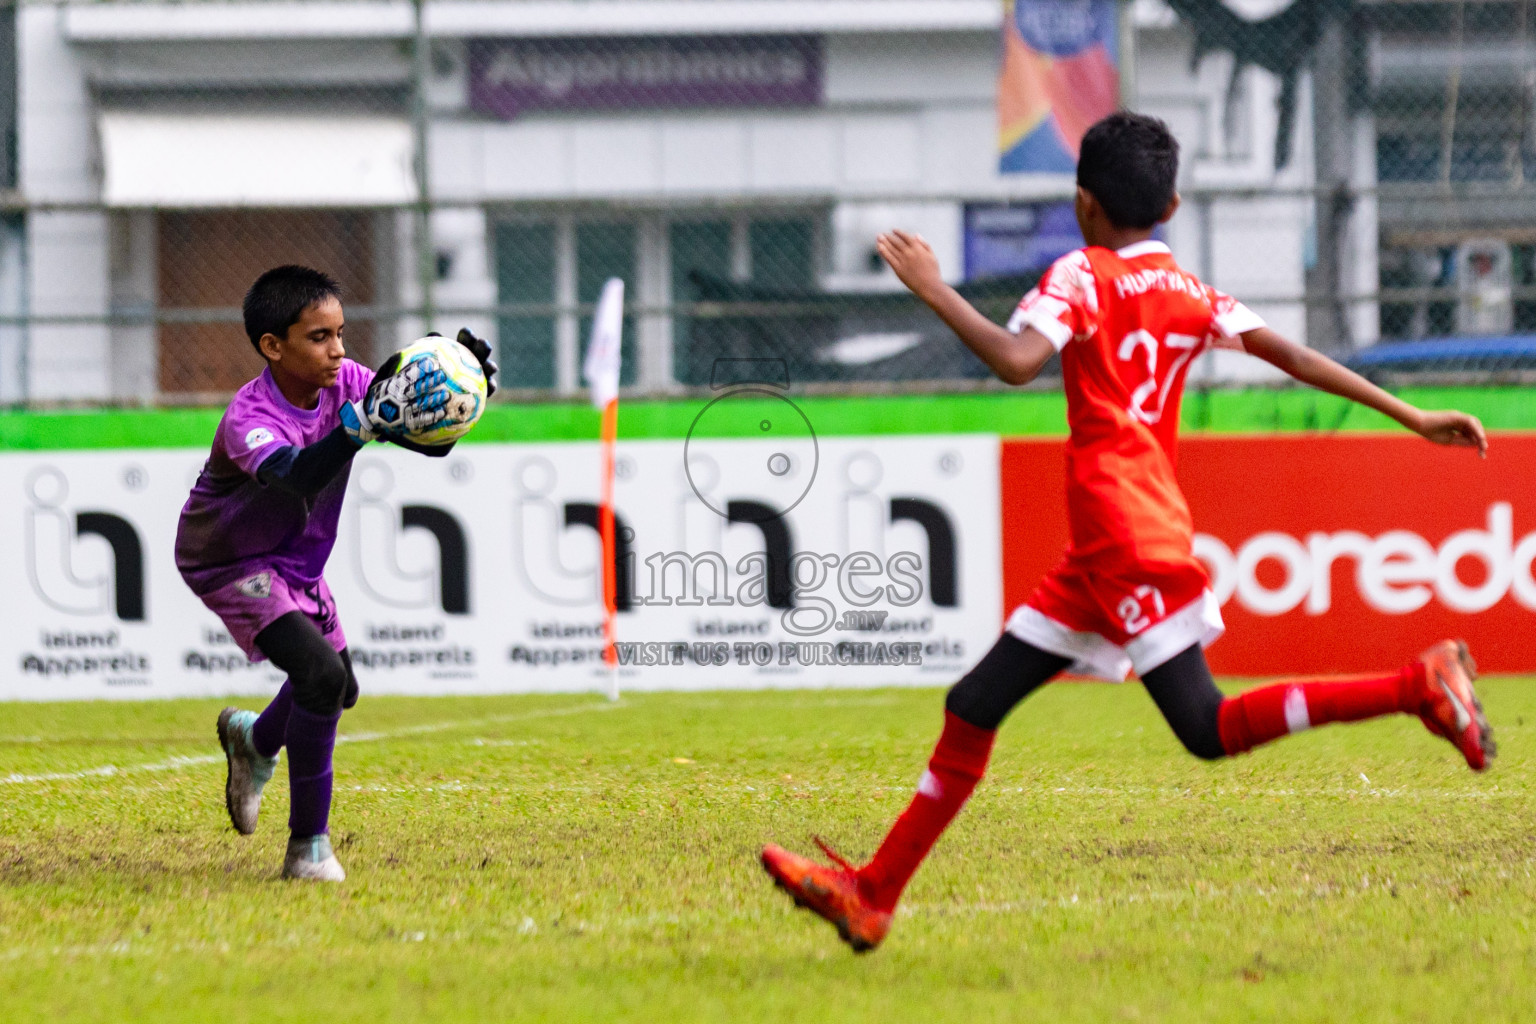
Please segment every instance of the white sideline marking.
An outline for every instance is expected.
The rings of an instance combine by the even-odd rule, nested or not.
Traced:
[[[123,772],[138,771],[163,771],[224,760],[224,755],[187,756],[176,757],[160,762],[119,767],[111,764],[73,772],[62,772],[27,775],[14,773],[0,778],[0,784],[13,784],[84,779],[94,777],[109,777]]]
[[[337,735],[337,742],[369,742],[384,739],[441,732],[472,725],[482,725],[605,711],[629,706],[623,701],[612,702],[606,700],[600,704],[585,704],[568,707],[428,724],[378,732]]]
[[[458,728],[610,710],[627,706],[623,701],[604,703],[435,723],[390,730],[337,735],[337,743],[360,743],[446,731]],[[223,754],[215,755],[179,756],[157,762],[120,766],[109,764],[77,771],[30,774],[14,773],[0,777],[0,784],[23,784],[108,777],[130,772],[159,772],[218,762],[225,759]]]

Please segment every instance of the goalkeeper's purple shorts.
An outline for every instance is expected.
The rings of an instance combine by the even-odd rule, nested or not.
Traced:
[[[205,605],[221,619],[235,642],[251,661],[266,660],[256,645],[256,637],[277,619],[293,611],[301,612],[312,621],[335,650],[346,650],[347,643],[336,612],[335,601],[324,578],[308,585],[291,582],[270,569],[260,569],[200,598]]]

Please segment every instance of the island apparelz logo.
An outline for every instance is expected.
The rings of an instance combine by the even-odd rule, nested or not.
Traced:
[[[24,511],[25,553],[28,581],[36,597],[48,607],[70,615],[89,616],[112,614],[122,622],[144,622],[146,618],[144,553],[140,535],[133,523],[119,513],[96,509],[71,509],[69,501],[70,484],[64,470],[45,465],[28,474],[23,485],[28,502]],[[109,553],[106,567],[99,556],[92,558],[79,549],[90,537],[104,541]]]

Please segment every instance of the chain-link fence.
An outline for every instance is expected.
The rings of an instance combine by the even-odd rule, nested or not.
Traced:
[[[987,387],[985,369],[903,290],[873,252],[876,233],[899,225],[931,240],[946,276],[998,321],[1054,257],[1081,244],[1071,212],[1070,150],[1095,105],[1121,103],[1165,117],[1182,141],[1182,209],[1160,232],[1186,267],[1247,301],[1285,333],[1379,371],[1455,373],[1477,381],[1536,364],[1536,0],[1133,0],[937,0],[922,6],[866,0],[737,4],[628,0],[597,25],[588,4],[436,0],[286,4],[229,1],[159,4],[28,1],[1,7],[0,162],[0,402],[207,402],[247,381],[262,365],[240,330],[239,299],[260,271],[285,261],[315,264],[343,282],[351,352],[369,363],[424,331],[469,325],[495,339],[510,397],[574,396],[593,303],[608,276],[627,281],[624,386],[658,396],[706,387],[719,357],[783,358],[797,388]],[[1206,381],[1251,377],[1254,367],[1211,360],[1197,370]]]
[[[1352,37],[1369,45],[1354,53],[1356,93],[1373,120],[1377,179],[1380,183],[1380,334],[1383,339],[1526,336],[1536,332],[1536,212],[1532,179],[1536,164],[1536,3],[1470,3],[1459,1],[1430,4],[1375,4],[1361,6],[1352,22]],[[1483,344],[1459,354],[1468,370],[1496,368],[1520,357],[1507,345]],[[1419,351],[1403,350],[1403,365],[1433,363]]]

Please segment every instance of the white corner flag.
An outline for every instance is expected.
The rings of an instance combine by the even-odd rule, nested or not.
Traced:
[[[605,283],[595,311],[591,337],[583,368],[583,378],[591,389],[592,404],[599,410],[605,410],[608,403],[617,399],[619,386],[621,359],[621,341],[625,285],[622,279],[612,278]]]
[[[624,281],[611,277],[605,284],[595,311],[592,332],[582,374],[590,388],[593,405],[601,411],[601,481],[600,524],[605,622],[605,642],[604,659],[609,671],[608,694],[611,700],[619,699],[616,645],[616,602],[617,596],[615,519],[613,505],[614,476],[623,317]]]

